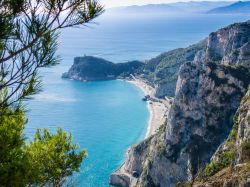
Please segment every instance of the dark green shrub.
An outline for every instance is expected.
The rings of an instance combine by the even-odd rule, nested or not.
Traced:
[[[234,156],[234,151],[232,150],[230,150],[226,152],[220,154],[219,157],[218,161],[213,162],[207,165],[206,166],[204,170],[203,175],[204,177],[208,177],[212,176],[223,169],[224,168],[230,166],[232,164]]]
[[[250,140],[246,141],[242,144],[242,153],[244,158],[248,160],[250,160]]]
[[[189,182],[184,182],[180,183],[177,183],[175,187],[192,187],[192,184]]]

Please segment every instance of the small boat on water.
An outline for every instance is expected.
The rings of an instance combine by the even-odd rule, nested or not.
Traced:
[[[151,96],[150,98],[150,95],[147,95],[143,97],[142,100],[142,101],[146,101],[150,100]]]

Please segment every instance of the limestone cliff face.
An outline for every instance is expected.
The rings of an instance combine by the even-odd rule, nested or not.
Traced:
[[[249,40],[250,32],[250,21],[242,23],[237,23],[225,28],[221,29],[216,32],[210,34],[207,40],[206,56],[206,60],[219,61],[220,61],[221,64],[226,65],[241,65],[249,68],[250,66],[249,57],[250,59],[250,44]]]
[[[236,146],[238,150],[237,152],[235,162],[236,160],[236,164],[240,164],[246,162],[246,156],[243,151],[242,149],[242,145],[246,142],[249,142],[250,140],[250,87],[246,95],[242,100],[241,106],[239,108],[237,112],[237,121],[236,121],[238,128],[237,133]]]
[[[192,45],[186,48],[181,48],[169,51],[170,52],[163,53],[156,57],[148,61],[148,62],[145,66],[142,73],[143,74],[143,78],[147,81],[153,86],[155,87],[155,97],[162,98],[166,96],[174,96],[177,79],[179,70],[181,65],[187,62],[189,62],[193,61],[197,52],[203,49],[205,49],[206,40],[204,40],[194,45]]]
[[[145,67],[144,72],[146,74],[145,79],[152,83],[156,89],[155,96],[161,98],[165,96],[174,96],[174,92],[178,75],[179,70],[181,65],[188,62],[192,62],[197,57],[197,53],[203,53],[203,60],[209,61],[218,62],[225,65],[243,65],[249,68],[250,66],[249,57],[250,59],[250,48],[249,37],[250,33],[249,28],[249,22],[244,22],[246,23],[235,24],[210,34],[208,38],[198,43],[187,48],[177,49],[164,53],[160,55],[155,58],[151,59]]]
[[[220,145],[229,135],[233,125],[233,118],[242,98],[245,94],[250,81],[249,66],[250,61],[249,50],[249,43],[250,22],[235,24],[211,34],[207,38],[205,47],[197,52],[192,62],[187,62],[182,65],[179,72],[174,101],[169,113],[169,117],[158,133],[152,137],[138,145],[130,149],[125,163],[122,168],[112,175],[111,179],[119,177],[120,180],[112,184],[121,185],[122,176],[126,176],[127,185],[122,186],[132,186],[136,184],[137,186],[160,187],[170,187],[175,186],[178,182],[191,181],[196,175],[199,169],[204,167],[209,161]],[[243,137],[249,133],[249,129],[239,133]]]
[[[249,149],[250,145],[250,87],[247,93],[242,100],[240,106],[237,111],[235,116],[234,125],[233,129],[228,137],[225,142],[221,145],[213,156],[210,164],[205,167],[204,175],[210,175],[208,176],[203,176],[197,179],[196,180],[193,185],[195,187],[204,187],[202,186],[211,187],[215,186],[232,187],[230,186],[239,187],[246,187],[250,186],[250,153]]]

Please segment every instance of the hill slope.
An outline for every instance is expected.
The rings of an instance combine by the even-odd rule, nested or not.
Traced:
[[[182,2],[163,4],[151,4],[139,6],[134,6],[120,7],[108,9],[107,12],[126,13],[140,14],[147,13],[181,13],[185,12],[194,13],[198,13],[207,12],[207,11],[218,7],[230,5],[230,2],[222,1],[210,2],[212,1],[203,1],[199,2],[193,1],[189,1],[191,2]]]
[[[250,13],[250,1],[241,1],[234,3],[230,5],[216,8],[209,11],[207,12],[210,13],[224,13],[228,14],[237,13]]]

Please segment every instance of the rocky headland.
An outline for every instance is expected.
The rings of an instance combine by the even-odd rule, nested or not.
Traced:
[[[212,33],[204,40],[187,48],[177,49],[162,54],[146,63],[141,63],[140,67],[134,68],[132,72],[123,73],[124,77],[136,77],[155,89],[152,94],[155,98],[166,100],[168,96],[175,96],[165,120],[155,133],[137,145],[132,146],[127,153],[127,158],[123,165],[110,176],[110,183],[117,186],[162,187],[185,186],[249,186],[250,178],[250,120],[249,115],[250,111],[249,104],[250,64],[250,21],[242,23],[236,23]],[[70,78],[75,78],[72,73]]]
[[[138,61],[133,61],[125,63],[113,63],[104,59],[91,56],[85,56],[83,57],[77,57],[74,59],[74,63],[68,72],[64,73],[62,76],[63,78],[67,78],[80,81],[94,81],[109,80],[113,80],[119,78],[123,78],[127,77],[131,74],[133,74],[137,73],[144,64],[142,62]]]

